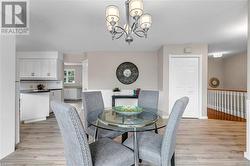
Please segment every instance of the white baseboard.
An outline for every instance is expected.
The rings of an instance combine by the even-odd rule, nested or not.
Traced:
[[[250,160],[250,151],[249,153],[250,147],[250,130],[249,132],[250,128],[250,122],[249,120],[250,118],[248,113],[250,112],[250,101],[248,98],[246,101],[246,106],[247,116],[246,120],[247,118],[246,129],[247,129],[246,134],[246,152],[244,152],[244,157],[249,160]]]
[[[209,118],[207,116],[203,116],[198,118],[198,119],[204,119],[204,120]],[[169,115],[160,116],[164,119],[168,119],[169,117]],[[185,117],[182,118],[191,119],[197,119],[197,118]]]
[[[250,160],[250,154],[248,152],[244,152],[244,157],[248,160]]]
[[[31,123],[35,122],[42,121],[46,120],[46,116],[45,118],[35,119],[29,120],[25,120],[24,123]]]
[[[199,119],[203,119],[204,120],[209,118],[206,116],[202,116],[200,117],[199,118]]]

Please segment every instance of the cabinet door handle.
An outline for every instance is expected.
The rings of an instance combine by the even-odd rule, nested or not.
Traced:
[[[35,73],[31,73],[31,76],[35,76]]]

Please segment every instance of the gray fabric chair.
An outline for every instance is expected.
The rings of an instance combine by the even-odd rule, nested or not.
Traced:
[[[144,108],[149,108],[153,110],[157,110],[158,109],[158,105],[159,93],[158,91],[142,90],[141,90],[138,97],[138,106]]]
[[[54,112],[63,137],[66,161],[68,166],[118,166],[116,165],[122,166],[126,166],[134,164],[133,153],[131,150],[120,144],[115,142],[108,138],[104,138],[89,145],[86,134],[79,116],[75,108],[71,105],[57,102],[52,102],[51,105]]]
[[[93,138],[95,135],[99,138],[106,138],[106,137],[110,138],[114,138],[120,135],[122,135],[122,133],[120,132],[111,131],[102,129],[98,129],[97,136],[96,133],[96,127],[92,126],[86,122],[90,121],[94,121],[93,122],[97,120],[97,116],[102,112],[104,111],[104,104],[102,96],[102,93],[99,91],[93,91],[91,92],[84,92],[82,93],[83,103],[84,111],[83,109],[84,117],[84,127],[88,135],[91,135]]]
[[[159,92],[160,91],[145,90],[141,90],[138,97],[138,106],[143,108],[147,108],[154,112],[157,112],[158,108]],[[155,124],[155,133],[158,133],[157,127]]]
[[[176,141],[176,134],[181,118],[186,107],[189,101],[189,97],[183,97],[175,102],[168,120],[168,123],[163,136],[152,132],[147,132],[143,133],[138,136],[139,158],[146,161],[158,166],[170,166],[170,161],[172,166],[173,164],[174,166],[174,157]],[[132,149],[133,149],[133,140],[130,136],[124,143],[124,145]]]

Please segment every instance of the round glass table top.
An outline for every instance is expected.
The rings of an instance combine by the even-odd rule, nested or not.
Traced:
[[[111,108],[103,111],[97,115],[96,120],[92,120],[88,123],[96,127],[108,130],[127,132],[132,131],[148,131],[157,129],[165,127],[167,123],[167,119],[163,119],[159,114],[160,111],[151,109],[143,109],[143,112],[139,114],[135,115],[123,115],[116,112]]]

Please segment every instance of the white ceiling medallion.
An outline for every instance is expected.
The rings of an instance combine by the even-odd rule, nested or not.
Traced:
[[[126,23],[123,27],[119,26],[119,19],[120,21],[119,11],[118,7],[114,5],[111,5],[106,8],[106,16],[107,28],[110,33],[111,33],[112,37],[113,40],[118,39],[125,35],[125,41],[130,44],[133,40],[133,34],[134,34],[139,37],[143,38],[147,38],[147,33],[152,23],[152,19],[151,15],[147,14],[144,14],[143,7],[143,0],[126,0],[125,4],[126,12]],[[134,18],[133,19],[133,23],[130,22],[130,17]]]

